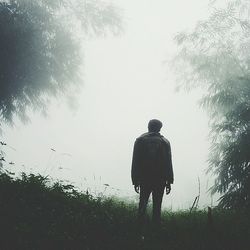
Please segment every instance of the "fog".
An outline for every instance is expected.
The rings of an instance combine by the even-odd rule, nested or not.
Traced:
[[[64,99],[53,101],[48,110],[49,117],[44,117],[39,114],[31,113],[31,122],[24,124],[17,120],[14,128],[5,126],[3,137],[10,147],[5,148],[6,159],[16,164],[7,166],[9,170],[32,172],[36,172],[72,182],[83,190],[87,189],[94,194],[103,193],[107,195],[115,195],[133,200],[137,198],[132,185],[130,177],[132,152],[135,138],[147,131],[147,124],[150,119],[157,118],[163,122],[162,134],[169,139],[172,147],[174,175],[175,179],[170,196],[164,196],[164,207],[176,209],[189,208],[198,194],[198,177],[201,182],[201,194],[199,206],[204,207],[215,203],[207,192],[213,181],[211,177],[205,174],[207,167],[206,161],[209,148],[208,133],[208,119],[205,112],[199,108],[197,102],[202,94],[198,91],[189,93],[183,91],[179,92],[175,91],[176,84],[174,75],[170,68],[169,62],[175,52],[173,37],[179,31],[193,27],[198,20],[207,17],[208,1],[194,0],[187,1],[181,0],[172,1],[158,0],[115,0],[115,4],[120,6],[124,20],[124,31],[122,35],[93,39],[83,42],[85,52],[84,79],[82,90],[76,97],[74,108],[70,108],[68,104]]]

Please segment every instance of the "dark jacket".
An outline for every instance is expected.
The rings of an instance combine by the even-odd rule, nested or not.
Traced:
[[[134,145],[131,176],[133,185],[148,184],[164,184],[167,182],[173,184],[173,173],[172,164],[171,149],[169,141],[163,136],[159,133],[148,132],[137,138]]]

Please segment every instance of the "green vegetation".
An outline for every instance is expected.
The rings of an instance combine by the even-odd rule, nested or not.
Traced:
[[[0,102],[0,121],[6,123],[13,123],[16,115],[26,122],[28,118],[27,108],[31,108],[46,113],[47,106],[53,97],[67,97],[72,105],[75,96],[83,82],[82,73],[84,57],[83,54],[85,41],[90,37],[103,36],[108,33],[119,34],[121,30],[121,21],[118,9],[113,5],[102,1],[92,0],[51,0],[0,0],[0,31],[1,35],[0,44],[0,73],[1,77],[0,86],[1,91]]]
[[[0,176],[0,206],[1,236],[0,249],[29,249],[67,249],[71,250],[86,249],[150,249],[154,250],[161,249],[182,250],[193,249],[239,249],[243,250],[247,248],[250,242],[249,216],[242,211],[235,212],[230,210],[212,210],[212,218],[208,219],[207,211],[197,211],[190,214],[189,211],[172,212],[164,211],[162,230],[155,230],[148,222],[145,231],[145,241],[140,240],[136,223],[136,204],[129,204],[114,198],[94,197],[90,194],[77,191],[75,187],[58,182],[53,183],[46,177],[40,175],[24,174],[19,178],[15,178],[3,172]]]
[[[212,191],[221,193],[222,195],[219,205],[224,208],[229,208],[240,209],[243,207],[250,209],[250,156],[249,152],[250,140],[250,70],[250,58],[248,53],[250,44],[249,36],[250,26],[250,2],[243,0],[236,1],[230,0],[222,7],[217,3],[221,1],[213,1],[211,15],[206,19],[199,22],[191,32],[184,32],[177,35],[175,40],[179,50],[178,54],[175,57],[175,65],[177,69],[177,74],[180,78],[181,86],[190,89],[199,87],[203,90],[203,96],[200,101],[201,105],[208,111],[209,115],[211,130],[211,145],[210,154],[208,160],[210,166],[209,170],[217,177]]]

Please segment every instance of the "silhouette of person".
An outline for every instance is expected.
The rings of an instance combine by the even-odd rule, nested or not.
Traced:
[[[135,191],[140,194],[138,213],[139,224],[142,226],[145,221],[145,215],[149,197],[152,192],[153,204],[153,211],[152,218],[153,224],[159,226],[161,221],[161,204],[165,188],[168,195],[171,190],[171,185],[173,182],[173,173],[171,151],[170,143],[160,132],[162,126],[162,122],[156,119],[154,119],[149,121],[148,126],[148,132],[142,135],[136,139],[134,146],[132,164],[131,176]]]

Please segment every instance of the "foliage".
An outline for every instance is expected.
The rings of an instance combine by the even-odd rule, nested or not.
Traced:
[[[91,0],[52,0],[0,0],[0,31],[1,35],[0,46],[0,121],[13,122],[13,116],[18,115],[22,120],[27,120],[27,106],[46,112],[46,106],[51,96],[68,95],[72,95],[79,86],[82,81],[80,74],[82,63],[81,48],[83,43],[87,36],[100,35],[105,35],[109,31],[117,34],[121,29],[120,18],[116,7],[103,1]]]
[[[223,194],[220,201],[220,206],[229,208],[250,207],[250,156],[249,152],[250,144],[250,58],[249,54],[250,42],[250,5],[249,1],[241,0],[236,1],[228,1],[225,7],[216,7],[219,1],[215,1],[212,12],[209,18],[198,23],[193,31],[180,33],[176,36],[175,40],[179,50],[178,54],[173,61],[180,77],[180,86],[190,89],[200,87],[204,90],[204,94],[201,100],[201,105],[209,111],[210,119],[212,144],[209,157],[209,170],[216,174],[217,178],[212,191]]]
[[[18,178],[14,178],[3,172],[0,176],[0,217],[1,223],[0,232],[1,236],[0,249],[7,249],[68,249],[98,249],[103,250],[122,249],[153,249],[157,250],[169,248],[177,250],[210,249],[220,250],[225,249],[248,249],[249,243],[249,227],[248,222],[249,214],[241,212],[213,210],[214,228],[208,227],[206,211],[191,212],[187,211],[172,212],[164,211],[162,230],[157,230],[148,224],[145,231],[145,241],[140,240],[136,218],[136,206],[114,198],[104,197],[94,197],[87,193],[79,192],[74,186],[58,182],[53,182],[47,177],[32,174],[28,175],[23,174]]]

